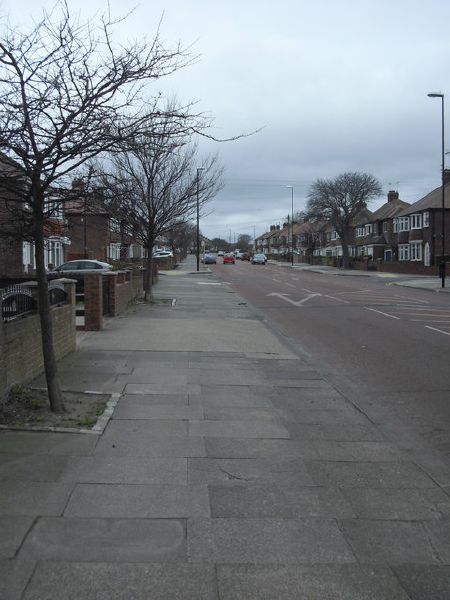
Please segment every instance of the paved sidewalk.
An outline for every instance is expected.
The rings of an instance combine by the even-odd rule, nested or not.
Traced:
[[[177,275],[162,276],[155,290],[157,304],[133,306],[128,313],[107,323],[104,331],[81,335],[80,349],[60,363],[63,388],[118,393],[122,396],[103,435],[13,432],[0,432],[0,598],[7,600],[304,600],[449,600],[450,580],[450,464],[447,456],[438,453],[422,438],[404,428],[401,436],[387,424],[375,425],[253,313],[232,289],[210,274],[194,274],[192,257]]]

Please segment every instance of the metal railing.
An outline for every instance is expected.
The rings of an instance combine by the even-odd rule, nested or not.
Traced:
[[[38,307],[35,295],[35,288],[22,284],[16,284],[0,290],[0,299],[1,317],[3,321],[8,321],[29,314],[37,312]],[[49,286],[49,300],[51,306],[61,305],[68,301],[68,295],[63,286],[50,281]]]

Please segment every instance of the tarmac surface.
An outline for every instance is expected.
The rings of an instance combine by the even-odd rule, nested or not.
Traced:
[[[425,446],[390,442],[370,419],[330,384],[304,357],[297,356],[288,341],[260,319],[233,290],[205,269],[193,273],[193,256],[178,269],[162,275],[155,289],[155,304],[135,304],[126,314],[106,322],[104,331],[79,334],[79,349],[60,362],[60,375],[63,389],[105,392],[120,396],[111,418],[102,434],[1,431],[0,436],[0,598],[7,600],[177,600],[450,600],[450,459]]]

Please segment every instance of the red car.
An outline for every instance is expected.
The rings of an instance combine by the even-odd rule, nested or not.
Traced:
[[[223,264],[232,263],[230,264],[235,264],[235,258],[234,254],[230,253],[226,254],[225,253],[223,260]]]

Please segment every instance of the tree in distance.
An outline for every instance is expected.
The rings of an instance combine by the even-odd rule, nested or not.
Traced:
[[[222,187],[222,169],[215,154],[199,161],[196,145],[189,142],[191,137],[184,132],[180,132],[178,124],[170,116],[174,111],[173,107],[163,112],[167,117],[158,116],[147,121],[145,130],[122,144],[121,151],[111,155],[109,165],[104,168],[101,187],[109,198],[109,205],[115,215],[126,222],[146,250],[144,281],[144,300],[150,300],[152,293],[153,250],[157,237],[173,228],[181,219],[186,220],[193,216],[198,206],[200,212],[206,204]]]
[[[343,268],[349,268],[349,245],[350,235],[356,216],[366,208],[369,201],[382,194],[382,188],[380,182],[370,174],[355,172],[346,172],[332,179],[318,179],[312,184],[308,195],[307,212],[310,217],[318,221],[327,220],[339,235],[343,253]]]

